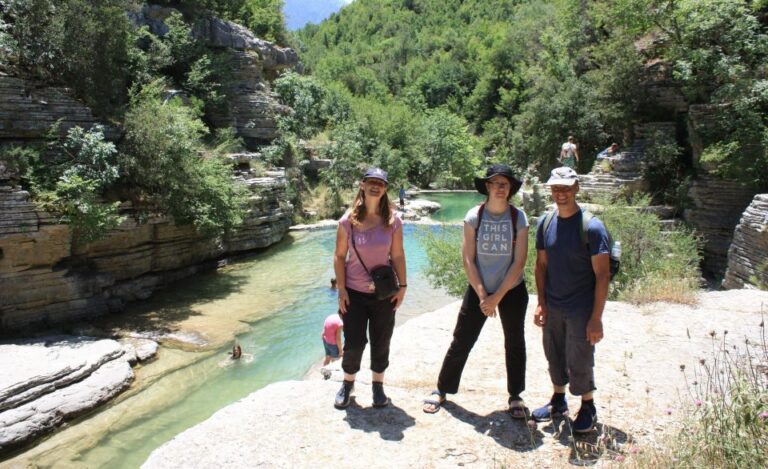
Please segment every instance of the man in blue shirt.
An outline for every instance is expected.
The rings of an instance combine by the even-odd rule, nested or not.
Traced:
[[[573,424],[574,431],[582,433],[591,431],[598,420],[593,397],[594,386],[594,347],[603,337],[602,316],[608,292],[610,277],[609,257],[610,251],[608,234],[602,222],[594,217],[590,219],[584,237],[582,222],[583,212],[575,201],[579,186],[577,173],[569,167],[560,167],[553,170],[547,183],[557,208],[550,221],[538,224],[536,239],[537,255],[535,273],[538,296],[538,304],[534,318],[535,325],[543,328],[543,342],[554,392],[550,402],[531,413],[535,421],[547,421],[568,411],[564,388],[569,384],[571,393],[581,397],[581,407]]]

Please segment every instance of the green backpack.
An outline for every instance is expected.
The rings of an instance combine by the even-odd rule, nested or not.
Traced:
[[[620,244],[615,243],[606,226],[606,231],[608,235],[608,242],[610,249],[609,261],[610,267],[610,279],[612,280],[619,271],[620,267],[620,257],[621,251]],[[586,249],[589,249],[588,228],[588,224],[594,216],[589,210],[582,209],[582,220],[580,234],[582,243]],[[543,225],[543,234],[546,234],[551,224],[553,218],[557,215],[557,211],[547,212],[542,221]]]

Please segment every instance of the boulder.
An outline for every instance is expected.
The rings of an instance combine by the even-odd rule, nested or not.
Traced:
[[[115,340],[61,336],[8,343],[0,343],[0,369],[4,370],[0,378],[0,454],[28,443],[53,430],[62,423],[90,410],[107,401],[129,386],[134,376],[123,349]]]
[[[723,284],[724,288],[741,288],[749,285],[768,286],[768,194],[757,194],[743,213],[733,235],[733,241],[728,251],[728,265]]]
[[[159,346],[157,342],[148,339],[136,337],[127,337],[118,340],[124,351],[126,359],[132,366],[139,362],[144,362],[155,357]]]

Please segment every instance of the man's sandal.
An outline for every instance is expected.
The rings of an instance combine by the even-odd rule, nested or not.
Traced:
[[[508,409],[512,419],[528,419],[529,411],[522,400],[510,400],[509,403],[509,407]]]
[[[423,410],[425,413],[432,414],[437,413],[446,400],[446,395],[438,390],[433,390],[430,394],[428,398],[424,399],[423,404],[424,402]],[[437,398],[433,398],[432,396],[437,396]]]

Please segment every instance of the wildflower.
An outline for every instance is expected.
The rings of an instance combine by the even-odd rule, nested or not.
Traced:
[[[768,411],[764,411],[759,414],[758,413],[758,418],[762,419],[760,420],[764,420],[768,419]]]
[[[713,330],[712,329],[709,333],[710,337],[714,338],[716,336],[716,332]]]
[[[673,409],[671,408],[667,408],[666,410],[665,408],[665,413],[666,411],[667,415],[671,415],[673,411]]]
[[[683,372],[685,371],[685,364],[681,364],[680,367],[680,371]]]
[[[635,454],[639,453],[639,448],[635,446],[632,446],[629,451],[631,452],[629,453]]]
[[[616,461],[619,462],[623,462],[625,459],[626,458],[622,455],[616,455],[615,458]]]
[[[705,365],[706,361],[706,359],[702,358],[699,361],[699,362],[701,365]]]
[[[696,399],[695,401],[695,405],[700,408],[703,403],[700,399]]]
[[[724,335],[725,337],[728,333],[728,330],[724,330]]]

